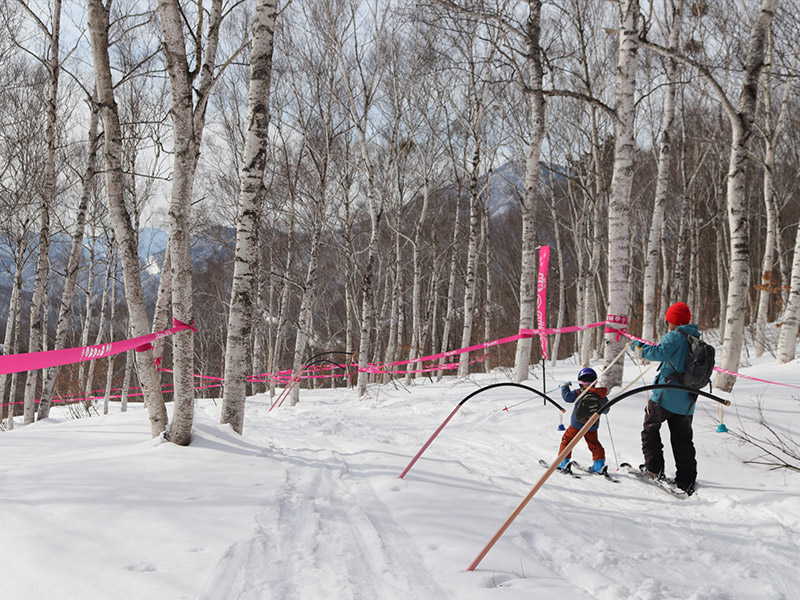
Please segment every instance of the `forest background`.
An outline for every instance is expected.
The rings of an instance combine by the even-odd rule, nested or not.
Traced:
[[[102,343],[165,329],[173,317],[197,328],[157,341],[153,349],[49,370],[0,374],[4,417],[22,415],[25,424],[47,417],[51,402],[72,398],[145,399],[154,435],[189,444],[197,374],[225,379],[206,393],[223,395],[222,418],[241,433],[245,396],[280,383],[266,376],[246,383],[246,376],[301,369],[308,358],[328,351],[331,362],[353,364],[352,377],[309,381],[302,385],[352,385],[363,397],[369,384],[389,378],[366,367],[448,351],[535,327],[536,251],[542,244],[552,247],[547,326],[582,325],[624,316],[629,331],[654,341],[664,330],[663,311],[672,301],[687,301],[700,328],[716,330],[722,368],[737,371],[746,334],[753,336],[757,354],[772,353],[780,363],[794,359],[800,309],[800,243],[798,199],[798,7],[796,0],[522,1],[295,0],[198,3],[4,0],[0,58],[0,264],[0,317],[5,355]],[[542,358],[539,344],[526,339],[478,354],[461,353],[456,364],[425,376],[504,368],[515,381],[525,381]],[[577,354],[583,364],[602,356],[609,365],[626,341],[598,328],[549,338],[551,359]],[[720,374],[715,385],[729,392],[735,378]],[[781,326],[777,346],[764,331]],[[622,374],[611,368],[605,377],[612,386]],[[168,424],[164,401],[176,402]],[[96,405],[76,403],[76,414]]]

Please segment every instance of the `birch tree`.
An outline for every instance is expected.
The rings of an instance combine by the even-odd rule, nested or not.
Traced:
[[[792,361],[795,356],[798,331],[800,324],[800,222],[797,227],[791,273],[789,294],[780,333],[777,354],[777,363],[782,364]]]
[[[53,0],[49,15],[40,14],[26,3],[20,3],[47,41],[47,54],[41,61],[48,72],[48,84],[45,99],[45,142],[47,147],[40,207],[40,222],[38,255],[33,295],[30,308],[29,352],[37,352],[43,349],[43,338],[47,333],[43,328],[43,313],[46,303],[45,287],[48,279],[50,242],[50,217],[55,198],[57,173],[56,168],[56,138],[57,134],[59,81],[62,65],[60,50],[62,0]],[[24,406],[24,425],[33,423],[35,416],[35,397],[40,376],[40,371],[31,371],[26,380]]]
[[[738,369],[744,338],[744,329],[748,301],[750,249],[750,239],[748,206],[746,192],[746,167],[755,118],[760,74],[764,68],[768,33],[777,5],[777,0],[762,0],[757,15],[751,22],[747,50],[743,62],[743,68],[737,104],[730,100],[725,90],[706,66],[681,55],[669,54],[681,61],[692,65],[714,90],[728,119],[731,130],[731,137],[727,176],[726,198],[730,261],[725,315],[723,349],[719,364],[722,369],[734,372]],[[714,382],[715,387],[724,391],[730,391],[735,383],[735,377],[719,371]],[[639,41],[647,47],[669,55],[665,49],[644,40]]]
[[[102,0],[87,0],[89,33],[91,44],[97,96],[104,133],[104,143],[103,150],[107,196],[109,205],[109,214],[122,265],[126,299],[132,335],[138,337],[151,332],[145,307],[144,296],[139,267],[137,235],[133,228],[124,195],[124,173],[122,167],[122,138],[109,57],[109,16],[112,4],[104,5]],[[154,438],[166,430],[168,418],[152,350],[136,352],[137,369],[151,426],[151,433]]]
[[[377,169],[371,149],[372,139],[371,117],[382,77],[383,53],[387,51],[383,46],[383,36],[387,7],[377,0],[366,7],[366,19],[363,24],[356,2],[344,2],[335,9],[346,11],[349,20],[347,25],[352,44],[347,52],[343,38],[336,32],[330,32],[332,45],[336,49],[339,67],[342,71],[343,93],[343,103],[348,111],[357,137],[360,154],[359,166],[363,177],[365,202],[369,217],[369,239],[366,249],[366,259],[361,269],[361,304],[358,364],[357,392],[360,398],[365,395],[369,376],[367,365],[372,354],[371,336],[375,319],[374,308],[375,292],[374,285],[379,223],[382,211],[378,188]],[[368,35],[373,47],[366,50],[364,35]],[[366,51],[370,56],[367,62]]]
[[[722,100],[732,128],[731,147],[727,187],[727,209],[730,232],[730,277],[726,307],[727,316],[720,367],[735,373],[738,369],[743,342],[749,278],[750,248],[749,222],[745,192],[745,167],[748,160],[748,145],[752,133],[757,103],[758,82],[764,63],[768,32],[777,4],[777,0],[762,0],[759,14],[752,24],[738,105],[736,109],[728,101]],[[731,391],[736,377],[720,372],[715,379],[714,386],[724,391]]]
[[[423,233],[428,217],[434,191],[441,181],[443,169],[443,145],[440,141],[444,112],[438,95],[429,94],[429,86],[434,76],[438,63],[421,56],[425,46],[434,44],[435,30],[429,28],[417,32],[415,52],[418,58],[417,68],[410,92],[408,109],[403,111],[403,119],[414,149],[414,159],[411,163],[412,175],[418,182],[419,191],[412,206],[419,208],[416,213],[409,240],[412,254],[411,259],[412,282],[411,301],[411,324],[412,336],[409,351],[408,360],[421,355],[425,345],[427,312],[423,307],[423,256],[425,251]],[[410,383],[411,373],[406,375],[406,383]]]
[[[200,5],[196,28],[192,32],[194,47],[193,66],[190,66],[184,27],[186,16],[178,0],[159,0],[158,7],[162,31],[164,52],[171,86],[171,110],[174,146],[172,187],[169,212],[172,297],[173,316],[183,323],[192,324],[194,320],[191,251],[191,216],[192,192],[209,97],[216,73],[216,57],[223,16],[222,0],[213,0],[208,10],[208,29],[204,30],[205,9]],[[173,339],[173,364],[174,414],[165,438],[178,445],[190,444],[194,409],[194,338],[190,329],[175,335]],[[197,102],[193,99],[196,88]]]
[[[794,89],[790,81],[784,82],[783,94],[776,113],[772,103],[773,67],[775,58],[773,37],[771,29],[768,33],[767,66],[764,76],[764,121],[761,132],[763,137],[763,198],[766,216],[766,226],[764,247],[761,266],[761,279],[758,298],[758,308],[756,317],[755,352],[756,357],[760,357],[767,348],[766,333],[770,299],[773,295],[771,288],[775,278],[775,258],[780,226],[780,217],[775,195],[776,148],[782,135],[789,107],[790,92]],[[797,47],[790,71],[796,71],[798,60]]]
[[[662,116],[658,154],[658,166],[652,216],[646,250],[644,276],[642,337],[648,341],[656,338],[655,324],[657,317],[656,312],[658,305],[656,294],[664,220],[665,207],[668,197],[668,189],[673,147],[673,125],[675,114],[678,63],[673,57],[666,57],[666,64]],[[667,26],[668,48],[674,52],[679,49],[680,35],[683,18],[683,0],[670,0],[671,19]]]
[[[264,175],[268,153],[270,112],[269,105],[273,47],[277,0],[259,0],[256,6],[250,53],[250,74],[247,125],[237,217],[237,237],[225,356],[224,386],[221,422],[230,424],[238,434],[243,431],[247,371],[247,356],[256,301],[256,266],[258,262],[258,235],[261,219],[261,210],[264,197]]]
[[[98,134],[99,112],[95,101],[90,100],[90,118],[88,134],[86,165],[83,176],[81,197],[77,209],[71,248],[66,269],[53,350],[63,349],[66,345],[69,323],[79,269],[88,209],[93,187],[99,139]],[[48,418],[52,400],[52,393],[61,367],[56,366],[47,369],[37,415],[38,419]]]
[[[608,212],[608,320],[617,320],[615,327],[625,327],[619,322],[622,318],[627,322],[629,307],[629,275],[628,252],[630,241],[630,202],[633,178],[635,147],[634,127],[635,107],[635,91],[639,5],[638,0],[621,0],[619,4],[620,14],[619,51],[615,87],[615,121],[614,162]],[[626,338],[613,331],[608,331],[606,335],[604,356],[606,369],[603,379],[605,385],[609,387],[620,384],[622,379],[623,361],[610,364],[626,343]]]
[[[530,110],[530,132],[525,161],[525,175],[524,192],[521,199],[522,221],[519,329],[531,329],[535,327],[534,319],[536,314],[537,286],[536,270],[538,262],[535,211],[539,195],[539,186],[540,156],[545,133],[545,118],[546,108],[543,90],[543,68],[540,44],[541,32],[541,14],[542,2],[538,0],[527,1],[528,14],[525,42],[526,71],[524,80],[524,86],[529,96]],[[516,383],[520,383],[528,378],[528,374],[531,346],[533,338],[525,338],[517,342],[514,371]]]

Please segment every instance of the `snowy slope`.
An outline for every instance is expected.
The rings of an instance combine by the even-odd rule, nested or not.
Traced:
[[[358,401],[350,390],[304,390],[298,407],[269,410],[268,396],[249,399],[244,438],[219,425],[219,407],[212,400],[199,400],[194,442],[188,449],[148,439],[149,426],[144,410],[74,421],[55,419],[0,435],[4,554],[3,597],[17,599],[313,600],[406,599],[792,600],[800,598],[800,474],[742,463],[757,451],[716,430],[717,404],[702,400],[694,421],[700,473],[698,494],[684,501],[623,474],[615,485],[599,477],[553,475],[473,572],[464,571],[544,472],[537,460],[555,458],[560,437],[558,412],[523,390],[501,386],[467,401],[403,481],[397,476],[461,399],[479,387],[508,380],[495,374],[473,376],[467,381],[372,387],[368,399]],[[750,421],[759,402],[770,422],[790,432],[800,426],[800,390],[739,380],[725,419],[730,429],[757,429]],[[640,462],[639,432],[645,396],[622,400],[599,430],[613,472],[618,461]],[[800,385],[798,362],[778,367],[765,363],[742,370],[749,375]],[[547,390],[574,376],[578,367],[568,362],[547,371]],[[590,455],[582,441],[573,456],[588,463]],[[625,379],[636,377],[639,368],[628,363]],[[527,385],[542,390],[542,381],[533,379]]]

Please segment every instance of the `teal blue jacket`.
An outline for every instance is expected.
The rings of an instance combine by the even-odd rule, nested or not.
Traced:
[[[646,345],[642,347],[642,358],[651,361],[657,361],[661,363],[654,381],[655,384],[669,383],[668,378],[675,373],[682,373],[684,368],[689,346],[688,341],[678,330],[697,336],[699,332],[697,325],[691,324],[681,326],[663,336],[657,346]],[[672,389],[661,389],[653,391],[651,399],[665,409],[673,413],[684,415],[692,415],[694,412],[696,396],[684,391]]]

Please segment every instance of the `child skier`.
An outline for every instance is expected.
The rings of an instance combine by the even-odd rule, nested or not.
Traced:
[[[562,398],[566,403],[573,403],[581,397],[572,410],[570,425],[563,435],[559,450],[559,454],[563,451],[587,421],[589,417],[607,402],[607,388],[594,387],[597,377],[596,372],[591,368],[582,368],[578,375],[579,389],[571,390],[569,382],[563,385],[561,390]],[[589,448],[592,453],[593,463],[589,470],[596,473],[603,473],[605,469],[605,451],[598,439],[599,420],[585,435],[585,439]],[[566,469],[572,454],[566,456],[557,468]]]

